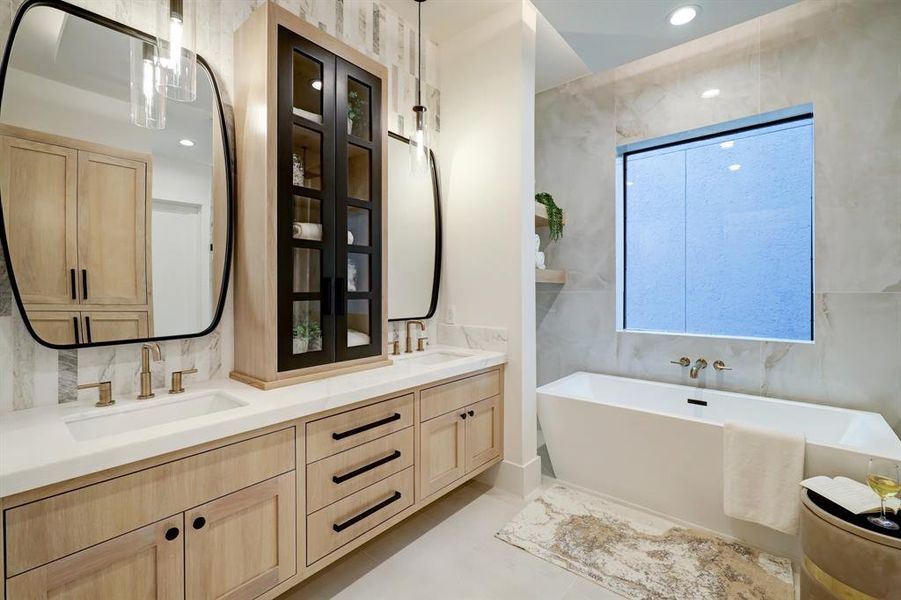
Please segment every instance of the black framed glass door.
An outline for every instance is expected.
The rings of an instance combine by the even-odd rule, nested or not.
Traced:
[[[347,240],[337,239],[335,258],[336,274],[336,352],[338,361],[374,356],[381,353],[382,337],[382,301],[381,286],[382,230],[381,215],[382,165],[381,81],[370,73],[339,58],[336,64],[336,197],[336,227],[339,237],[347,229]]]
[[[278,59],[278,220],[277,224],[278,240],[278,369],[284,371],[334,362],[336,356],[334,302],[336,234],[335,185],[335,56],[316,45],[280,27]]]

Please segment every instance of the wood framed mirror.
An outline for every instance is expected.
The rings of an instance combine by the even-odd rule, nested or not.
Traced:
[[[13,21],[0,72],[0,237],[15,301],[29,332],[37,341],[51,348],[63,349],[201,336],[214,330],[223,312],[232,255],[234,200],[234,147],[216,78],[203,57],[197,56],[196,100],[186,103],[165,98],[165,126],[154,129],[136,125],[134,87],[147,93],[146,81],[135,80],[155,37],[59,0],[30,0],[21,6]]]

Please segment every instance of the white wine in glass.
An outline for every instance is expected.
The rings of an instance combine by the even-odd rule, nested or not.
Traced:
[[[898,530],[900,525],[886,517],[885,506],[885,500],[898,494],[901,490],[901,468],[898,463],[886,459],[872,458],[869,462],[867,481],[872,490],[880,497],[881,505],[881,514],[869,516],[867,520],[877,526],[890,530]]]

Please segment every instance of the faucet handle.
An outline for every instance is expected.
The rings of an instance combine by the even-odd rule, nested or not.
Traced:
[[[173,394],[183,393],[185,390],[183,386],[183,375],[198,373],[197,368],[193,368],[179,371],[174,371],[171,376],[171,384],[168,393]]]
[[[682,356],[679,360],[674,361],[670,361],[671,364],[677,364],[683,367],[687,367],[691,364],[691,360],[690,358],[686,356]]]
[[[721,360],[716,360],[713,364],[714,369],[718,371],[728,371],[733,369],[731,368],[726,366],[726,364]]]
[[[429,339],[427,336],[423,336],[418,338],[417,343],[417,351],[424,351],[425,349],[425,342]]]
[[[103,382],[76,385],[78,390],[85,389],[98,388],[99,395],[98,402],[97,401],[94,406],[101,407],[109,406],[115,404],[115,400],[112,399],[111,388],[111,381],[105,381]]]

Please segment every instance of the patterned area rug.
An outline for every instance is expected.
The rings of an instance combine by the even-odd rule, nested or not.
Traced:
[[[591,580],[627,598],[645,600],[671,599],[686,600],[790,600],[794,598],[791,561],[698,530],[681,527],[670,521],[558,485],[549,489],[539,498],[528,505],[496,535],[500,539]]]

